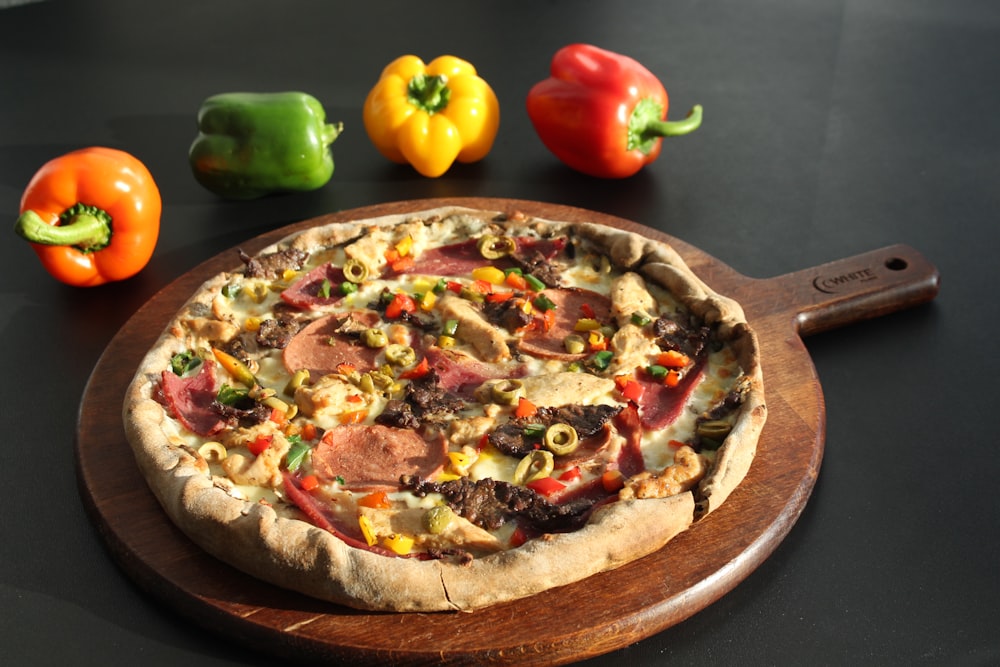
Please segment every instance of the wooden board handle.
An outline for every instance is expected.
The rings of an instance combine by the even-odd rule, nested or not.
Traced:
[[[794,309],[799,336],[806,336],[907,308],[932,300],[938,294],[940,278],[937,268],[914,249],[905,245],[892,245],[880,249],[772,278],[790,297],[790,307]]]

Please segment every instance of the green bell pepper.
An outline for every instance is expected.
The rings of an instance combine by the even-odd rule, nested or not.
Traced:
[[[189,149],[189,161],[196,180],[213,193],[229,199],[253,199],[272,193],[315,190],[326,184],[334,172],[334,163],[330,146],[343,129],[342,123],[326,123],[325,109],[314,97],[301,92],[257,93],[235,92],[214,95],[204,101],[198,112],[198,135]]]

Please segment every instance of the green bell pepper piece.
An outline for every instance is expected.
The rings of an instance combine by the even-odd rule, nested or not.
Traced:
[[[213,193],[229,199],[253,199],[272,193],[315,190],[326,184],[334,172],[334,163],[330,146],[343,129],[342,123],[326,123],[326,114],[321,104],[313,96],[300,92],[258,93],[235,92],[214,95],[204,101],[198,112],[198,135],[189,149],[189,161],[196,180]]]

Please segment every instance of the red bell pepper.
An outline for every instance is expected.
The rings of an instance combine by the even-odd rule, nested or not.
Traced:
[[[553,495],[565,489],[566,485],[550,476],[527,482],[526,487],[531,489],[543,496],[548,497]]]
[[[668,97],[663,85],[650,71],[632,58],[587,44],[573,44],[560,49],[552,59],[549,78],[534,85],[527,95],[527,112],[542,142],[553,154],[570,167],[583,173],[602,178],[626,178],[657,159],[661,151],[663,137],[687,134],[698,128],[702,119],[702,108],[696,104],[684,120],[667,122]]]

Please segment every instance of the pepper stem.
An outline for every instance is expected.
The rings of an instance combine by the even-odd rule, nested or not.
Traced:
[[[677,121],[668,121],[659,119],[663,113],[663,107],[656,101],[649,99],[641,99],[634,109],[629,120],[627,142],[628,150],[638,150],[647,155],[653,148],[657,140],[663,137],[678,136],[690,133],[699,127],[702,121],[702,105],[695,105],[683,120]]]
[[[106,215],[102,216],[89,211],[76,212],[59,225],[48,225],[35,211],[27,210],[20,215],[15,224],[14,230],[19,236],[32,243],[57,246],[70,246],[78,248],[82,253],[92,253],[105,247],[110,243],[111,227]]]
[[[410,79],[407,89],[407,98],[410,103],[424,111],[431,114],[441,111],[447,106],[450,99],[451,90],[447,87],[448,79],[446,75],[436,75],[428,76],[424,74],[417,74]]]
[[[330,146],[343,130],[343,122],[337,122],[339,123],[325,124],[322,135],[323,142],[326,147]]]
[[[664,137],[685,135],[697,129],[701,125],[702,119],[702,105],[695,105],[683,120],[675,121],[667,121],[663,120],[651,123],[645,129],[644,134]]]

